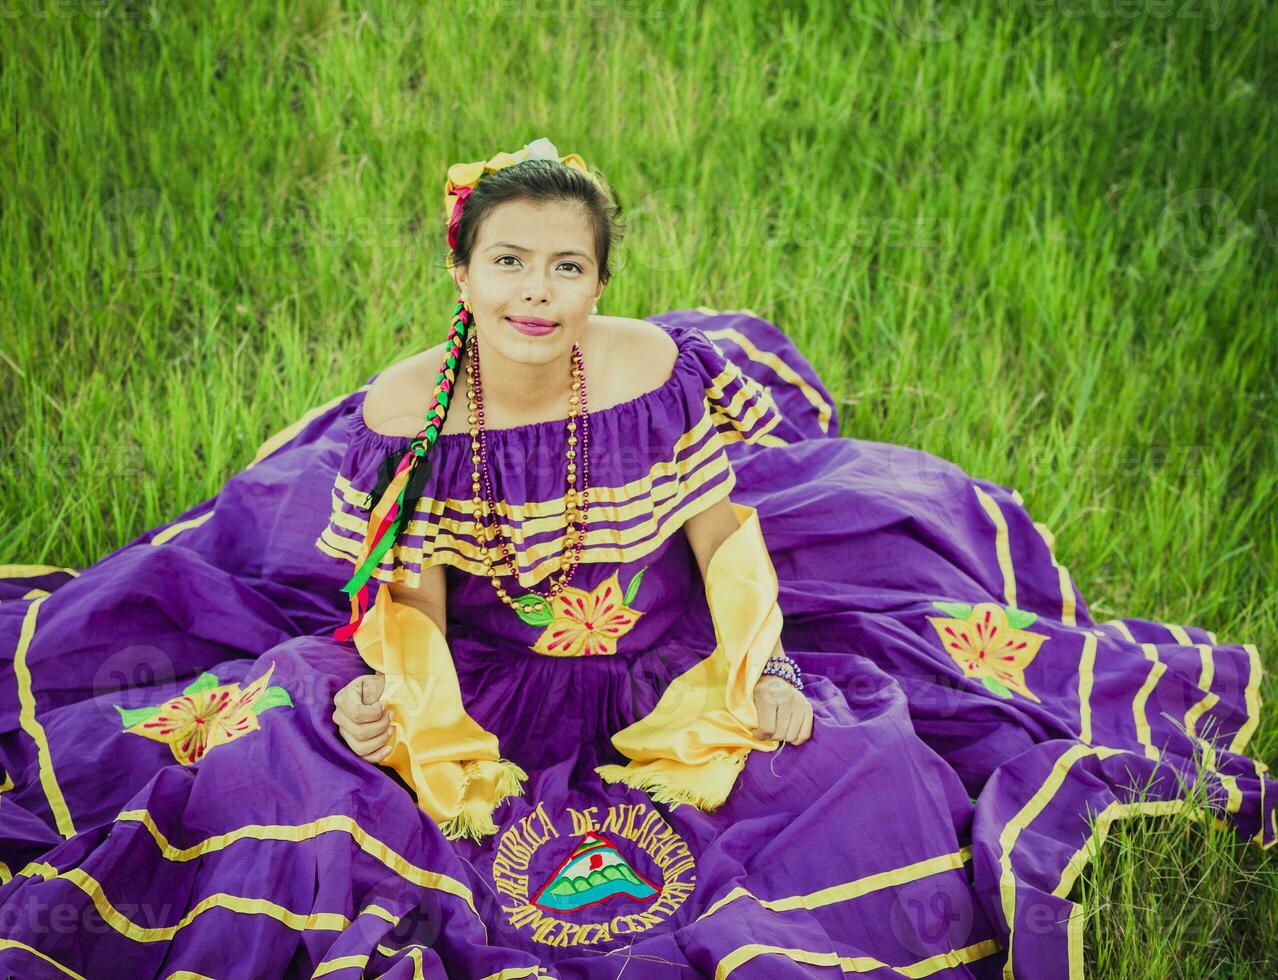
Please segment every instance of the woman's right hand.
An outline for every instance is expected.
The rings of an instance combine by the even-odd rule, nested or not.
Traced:
[[[333,718],[343,739],[358,756],[371,763],[379,763],[390,752],[391,713],[381,700],[385,686],[385,676],[379,672],[358,677],[335,694]]]

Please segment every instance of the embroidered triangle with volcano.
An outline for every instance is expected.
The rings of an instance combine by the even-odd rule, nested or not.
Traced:
[[[531,899],[532,904],[544,909],[562,912],[575,911],[602,903],[621,895],[640,901],[648,901],[660,891],[649,881],[635,871],[611,841],[596,833],[588,832],[535,896]]]

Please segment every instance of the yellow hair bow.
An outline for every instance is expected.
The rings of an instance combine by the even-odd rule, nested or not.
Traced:
[[[569,154],[561,157],[553,143],[547,137],[541,137],[527,144],[521,149],[513,153],[503,151],[486,161],[454,163],[448,168],[444,199],[445,209],[449,217],[448,237],[450,249],[456,247],[456,233],[465,200],[483,176],[530,159],[544,159],[555,160],[582,173],[607,197],[607,191],[597,176],[590,171],[582,157],[576,154]]]

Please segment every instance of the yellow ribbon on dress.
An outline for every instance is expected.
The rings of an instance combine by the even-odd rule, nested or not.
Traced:
[[[732,502],[739,525],[719,546],[707,564],[705,588],[716,639],[714,652],[672,681],[651,713],[612,736],[612,744],[631,760],[627,765],[602,765],[595,770],[606,782],[620,782],[649,793],[653,800],[673,805],[687,803],[711,813],[724,803],[751,749],[777,749],[779,739],[759,739],[751,734],[760,722],[753,695],[757,683],[780,638],[783,619],[778,602],[779,588],[775,571],[764,541],[756,508]]]
[[[418,806],[436,822],[449,840],[467,837],[477,841],[498,831],[491,813],[505,798],[522,794],[526,774],[517,764],[501,758],[497,737],[480,726],[465,711],[456,672],[446,638],[434,620],[423,611],[391,600],[388,588],[381,588],[353,638],[365,663],[385,675],[384,703],[393,711],[388,756],[379,764],[394,769],[416,793]]]

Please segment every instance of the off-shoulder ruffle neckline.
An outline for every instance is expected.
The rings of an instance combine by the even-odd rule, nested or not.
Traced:
[[[659,386],[630,399],[599,410],[590,409],[589,416],[592,422],[602,419],[609,419],[627,412],[633,412],[650,402],[664,397],[681,383],[681,375],[687,361],[695,355],[686,327],[660,324],[676,342],[678,351],[670,377]],[[350,418],[351,433],[366,441],[393,447],[406,447],[415,436],[380,433],[368,427],[363,416],[364,399],[371,384],[381,372],[377,372],[368,379],[355,402]],[[566,418],[539,422],[525,423],[509,427],[485,430],[487,437],[502,440],[522,435],[562,430],[566,423]],[[470,435],[466,431],[438,435],[437,444],[445,445],[452,441],[470,440]]]

